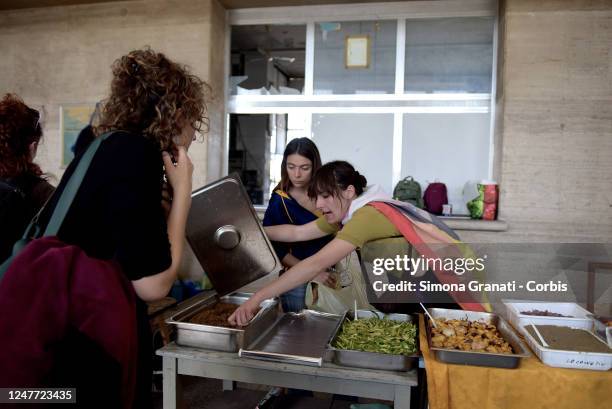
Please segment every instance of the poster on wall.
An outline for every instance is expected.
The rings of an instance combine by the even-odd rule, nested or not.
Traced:
[[[74,156],[74,146],[81,130],[90,123],[90,119],[95,110],[96,103],[83,103],[81,104],[76,104],[62,105],[60,108],[60,131],[62,143],[61,167],[66,167],[70,162]]]
[[[369,36],[347,36],[345,42],[345,66],[347,69],[356,68],[369,68],[370,62],[370,43]]]

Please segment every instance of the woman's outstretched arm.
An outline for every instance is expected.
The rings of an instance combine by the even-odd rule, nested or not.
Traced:
[[[323,237],[330,234],[323,231],[318,227],[316,219],[313,221],[303,225],[293,225],[287,224],[283,225],[269,226],[264,227],[266,234],[272,241],[285,242],[296,242],[307,241]]]
[[[232,324],[242,326],[247,324],[255,314],[261,302],[269,298],[275,297],[311,280],[322,270],[333,265],[345,257],[356,248],[354,245],[341,239],[334,239],[313,256],[303,260],[291,268],[277,279],[255,293],[247,302],[243,304],[230,316],[228,321]]]

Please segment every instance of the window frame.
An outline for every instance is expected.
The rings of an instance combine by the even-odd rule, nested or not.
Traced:
[[[497,84],[498,42],[498,0],[467,0],[463,1],[446,0],[440,1],[391,2],[387,3],[363,3],[357,4],[253,8],[227,10],[226,20],[225,75],[229,79],[230,67],[231,27],[237,25],[282,24],[306,24],[305,74],[303,95],[230,95],[229,86],[225,90],[226,99],[225,110],[225,147],[224,170],[226,174],[229,148],[229,114],[264,114],[301,112],[306,114],[306,134],[311,135],[313,114],[354,113],[390,113],[394,114],[393,139],[393,186],[401,179],[403,126],[403,113],[490,113],[488,179],[494,179],[495,157],[495,107]],[[404,88],[406,33],[406,19],[463,18],[470,17],[494,17],[493,35],[491,93],[460,93],[406,94]],[[395,20],[397,24],[395,81],[394,94],[384,94],[314,95],[314,60],[316,24],[320,22],[367,21],[372,20]]]

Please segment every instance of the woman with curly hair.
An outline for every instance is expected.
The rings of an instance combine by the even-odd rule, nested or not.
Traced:
[[[117,59],[112,66],[111,90],[92,126],[87,127],[80,133],[75,146],[75,157],[68,167],[58,187],[60,193],[91,141],[107,132],[113,132],[101,144],[91,162],[89,169],[58,233],[59,239],[68,244],[76,244],[91,257],[116,261],[133,285],[137,298],[139,349],[135,407],[150,407],[152,340],[145,302],[159,300],[167,295],[176,278],[183,251],[186,220],[191,203],[193,165],[187,151],[196,134],[207,123],[205,99],[209,86],[182,66],[170,60],[164,55],[147,48],[133,51]],[[121,407],[118,394],[121,379],[115,362],[111,362],[86,339],[76,334],[64,344],[65,352],[57,361],[63,363],[52,376],[54,385],[77,387],[77,404],[83,407]],[[58,198],[56,193],[40,217],[44,229]],[[162,208],[162,192],[167,182],[170,192],[168,209]]]
[[[6,94],[0,102],[0,224],[2,228],[0,232],[0,263],[10,255],[13,245],[22,235],[29,221],[43,205],[51,194],[54,188],[46,180],[40,167],[33,162],[36,155],[38,145],[42,137],[39,112],[27,106],[16,94]]]

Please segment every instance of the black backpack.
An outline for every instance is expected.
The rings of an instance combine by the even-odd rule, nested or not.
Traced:
[[[19,187],[11,181],[0,179],[0,263],[7,259],[11,252],[14,244],[22,235],[32,214],[32,204],[27,200],[25,192]]]

